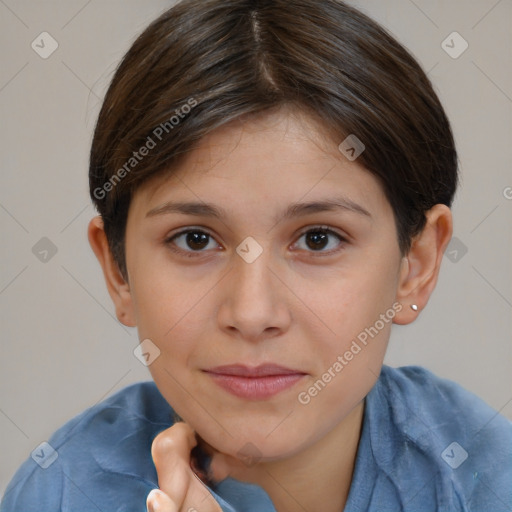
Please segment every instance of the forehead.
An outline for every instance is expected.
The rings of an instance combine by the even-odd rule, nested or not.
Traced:
[[[134,195],[133,206],[152,208],[171,196],[199,200],[216,200],[221,203],[232,204],[236,202],[255,203],[268,207],[272,204],[317,199],[328,194],[332,196],[341,194],[349,200],[366,203],[369,208],[385,210],[390,208],[379,181],[357,161],[350,161],[338,150],[338,144],[317,120],[300,113],[281,110],[243,120],[239,119],[229,123],[210,133],[183,159],[178,167],[143,184]]]

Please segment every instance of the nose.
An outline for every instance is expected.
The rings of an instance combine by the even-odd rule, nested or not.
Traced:
[[[286,299],[286,292],[281,281],[276,275],[276,271],[271,269],[269,259],[264,251],[254,262],[248,263],[234,253],[234,265],[227,276],[228,282],[225,288],[218,314],[218,321],[221,329],[231,335],[247,341],[256,342],[277,336],[287,331],[291,320],[291,314]]]

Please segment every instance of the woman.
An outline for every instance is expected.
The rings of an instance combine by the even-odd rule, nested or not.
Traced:
[[[408,52],[383,29],[355,9],[335,0],[185,0],[162,15],[137,39],[116,72],[100,113],[91,150],[90,191],[100,215],[89,223],[89,241],[101,265],[120,322],[139,329],[140,357],[147,363],[155,382],[128,387],[65,425],[48,442],[59,458],[44,470],[30,461],[21,467],[6,494],[1,510],[144,509],[164,511],[303,510],[507,510],[511,507],[511,424],[467,391],[418,367],[394,369],[382,365],[392,325],[412,323],[425,307],[436,284],[443,253],[452,236],[451,206],[457,183],[457,156],[449,123],[428,78]]]

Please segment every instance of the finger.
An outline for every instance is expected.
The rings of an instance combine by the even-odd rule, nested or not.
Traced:
[[[146,506],[148,512],[179,512],[178,507],[172,499],[159,489],[154,489],[147,495]]]
[[[151,452],[158,476],[158,482],[160,489],[173,499],[180,507],[185,498],[190,482],[191,475],[190,468],[190,453],[196,442],[193,430],[186,423],[180,422],[167,429],[156,436],[152,443]]]
[[[245,475],[248,470],[247,464],[236,458],[216,451],[211,459],[209,475],[214,482],[220,482],[229,476],[242,481],[246,481]]]

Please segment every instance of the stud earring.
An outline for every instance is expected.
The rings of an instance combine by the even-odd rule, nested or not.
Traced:
[[[415,304],[413,304],[410,306],[413,311],[418,311],[418,306]]]

